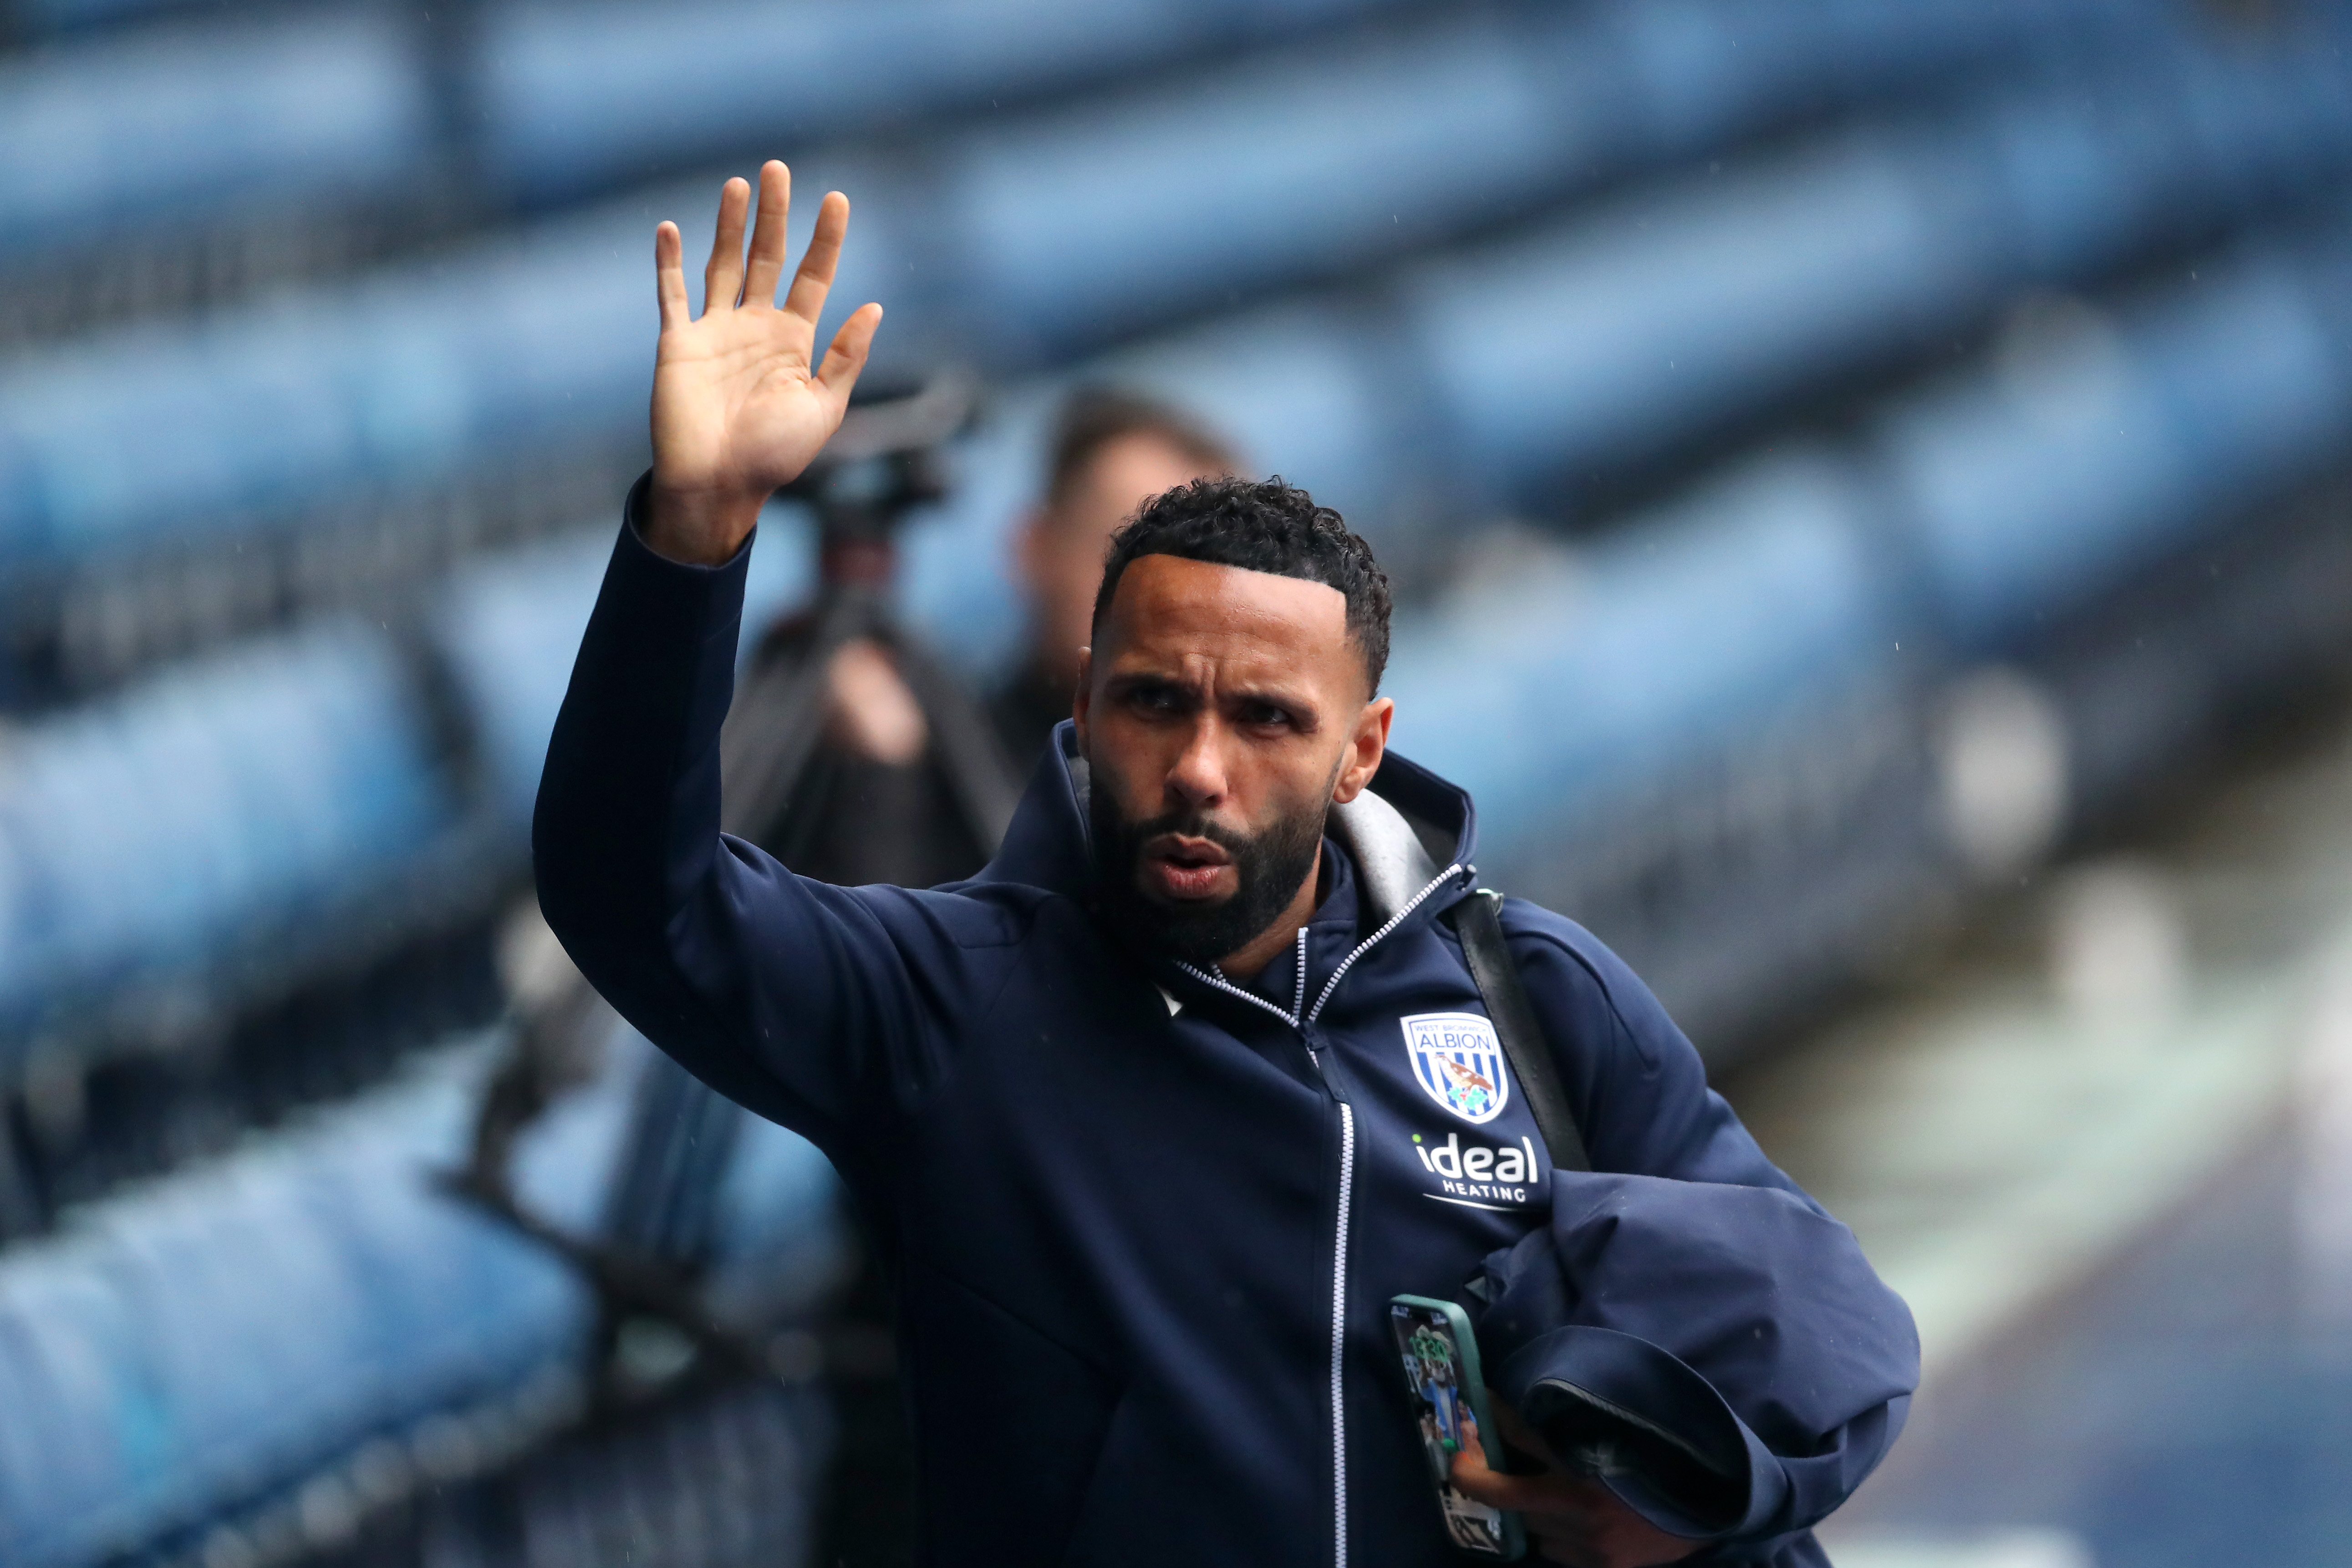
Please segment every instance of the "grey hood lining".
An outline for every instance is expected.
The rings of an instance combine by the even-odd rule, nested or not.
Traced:
[[[1368,788],[1349,803],[1333,806],[1328,817],[1328,830],[1354,861],[1364,925],[1383,926],[1411,906],[1446,868],[1431,854],[1411,823],[1391,802]]]

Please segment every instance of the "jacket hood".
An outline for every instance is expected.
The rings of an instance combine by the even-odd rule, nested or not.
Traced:
[[[1475,846],[1475,809],[1467,793],[1392,751],[1387,753],[1370,787],[1354,801],[1332,809],[1326,827],[1352,860],[1369,923],[1379,924],[1398,913],[1449,865],[1471,866]],[[1058,723],[1031,777],[997,854],[974,880],[1024,884],[1082,898],[1093,878],[1093,856],[1087,804],[1090,783],[1087,761],[1078,751],[1073,721]]]

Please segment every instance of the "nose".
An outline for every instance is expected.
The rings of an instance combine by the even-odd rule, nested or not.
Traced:
[[[1223,764],[1223,728],[1213,707],[1204,707],[1204,710],[1197,714],[1182,748],[1170,768],[1166,779],[1167,791],[1175,801],[1194,810],[1212,810],[1223,803],[1229,792]]]

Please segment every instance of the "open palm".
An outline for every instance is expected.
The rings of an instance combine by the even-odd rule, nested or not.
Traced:
[[[716,563],[738,550],[772,489],[798,476],[836,429],[882,314],[879,305],[865,304],[842,325],[819,363],[814,351],[816,325],[835,275],[850,207],[838,192],[825,196],[810,242],[782,307],[773,299],[785,262],[791,175],[782,163],[763,164],[747,259],[744,240],[752,191],[739,178],[722,189],[717,232],[706,273],[706,309],[698,319],[690,314],[678,228],[666,221],[656,230],[656,258],[661,323],[651,410],[654,468],[646,541],[661,552],[682,560]]]

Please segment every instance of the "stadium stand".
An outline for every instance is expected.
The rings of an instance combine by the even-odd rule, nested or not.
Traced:
[[[610,541],[602,530],[483,561],[451,583],[418,624],[400,633],[344,619],[171,668],[105,702],[20,731],[0,767],[0,1083],[42,1085],[128,1058],[189,1058],[184,1073],[150,1091],[173,1104],[119,1106],[115,1122],[85,1108],[35,1161],[0,1128],[0,1235],[42,1224],[53,1180],[31,1179],[36,1194],[5,1202],[11,1165],[73,1166],[77,1143],[126,1139],[124,1121],[163,1115],[167,1126],[105,1164],[120,1178],[234,1131],[242,1105],[285,1106],[349,1088],[352,1075],[332,1068],[337,1041],[314,1041],[292,1058],[213,1062],[218,1037],[240,1014],[473,922],[510,887],[524,867],[523,836],[540,763]],[[749,613],[766,617],[800,597],[808,575],[795,514],[775,508]],[[362,1078],[383,1044],[355,1030],[341,1043]]]
[[[0,1555],[25,1568],[57,1568],[144,1552],[152,1559],[272,1561],[349,1540],[358,1513],[488,1470],[580,1413],[588,1394],[578,1364],[598,1321],[594,1299],[562,1260],[429,1184],[460,1161],[486,1057],[478,1044],[422,1059],[404,1079],[257,1143],[181,1184],[107,1202],[68,1235],[0,1257],[0,1409],[40,1412],[39,1423],[0,1422]],[[840,1267],[832,1171],[811,1147],[778,1128],[750,1124],[715,1194],[713,1288],[761,1300],[777,1323],[807,1308]],[[651,1053],[624,1030],[600,1078],[532,1132],[519,1159],[523,1198],[542,1220],[586,1236],[601,1228],[635,1078]],[[782,1431],[752,1429],[751,1453],[706,1452],[705,1465],[767,1472],[758,1500],[770,1515],[822,1466],[822,1409],[807,1409]],[[805,1515],[746,1532],[793,1556],[805,1546]],[[563,1559],[590,1564],[621,1560],[598,1550]]]
[[[12,233],[16,246],[69,247],[92,234],[187,225],[223,197],[264,198],[284,221],[304,198],[361,204],[393,183],[429,178],[480,184],[465,200],[484,215],[558,202],[688,170],[703,159],[784,145],[792,151],[963,110],[1003,106],[1404,12],[1395,0],[1293,0],[1253,6],[1129,0],[1108,7],[1030,1],[946,5],[932,0],[798,7],[788,13],[731,0],[655,10],[616,0],[587,6],[509,0],[394,24],[386,14],[337,18],[305,10],[93,35],[18,62],[8,123],[14,143],[42,150],[0,185],[0,212],[34,224]],[[1453,10],[1468,27],[1514,46],[1488,76],[1515,98],[1543,82],[1543,60],[1573,62],[1574,143],[1621,158],[1688,153],[1761,124],[2124,24],[2131,8],[2103,0],[2050,5],[1925,4],[1885,14],[1847,0],[1706,0],[1573,5],[1526,1]],[[33,0],[17,17],[23,34],[166,6]]]
[[[1707,122],[1724,136],[1891,83],[1970,42],[2022,34],[2060,48],[2069,30],[1989,7],[1978,33],[1932,7],[1903,48],[1841,52],[1846,38],[1889,33],[1843,6],[1801,7],[1779,50],[1741,51],[1688,14],[1679,33],[1647,10],[1465,9],[1130,95],[954,134],[909,155],[842,154],[803,170],[803,184],[840,183],[859,193],[859,236],[842,292],[884,297],[893,310],[892,353],[919,358],[955,353],[1000,372],[1100,346],[1118,333],[1496,222],[1695,144],[1696,123],[1619,114],[1601,88],[1654,79],[1664,102],[1696,76],[1748,108]],[[649,308],[640,264],[651,216],[707,209],[707,185],[672,186],[363,279],[222,312],[200,324],[118,328],[0,368],[0,553],[25,584],[9,621],[26,689],[87,683],[355,580],[372,585],[429,573],[474,542],[484,512],[551,521],[572,510],[512,507],[517,470],[609,473],[632,462]],[[189,587],[224,551],[255,543],[238,573],[268,588],[231,603]],[[1573,60],[1591,82],[1559,81],[1533,61]],[[2047,13],[2063,20],[2105,14],[2086,2]],[[1733,61],[1754,58],[1756,79],[1734,82]],[[84,456],[99,447],[118,454],[100,473]],[[390,507],[395,526],[362,528]]]
[[[2164,774],[2253,681],[2340,644],[2352,626],[2341,606],[2262,622],[2247,601],[2289,602],[2281,579],[2344,580],[2340,512],[2314,526],[2294,510],[2260,532],[2264,571],[2173,608],[2175,638],[2216,614],[2235,620],[2229,668],[2179,655],[2116,674],[2145,626],[2098,629],[2099,613],[2121,593],[2339,465],[2352,429],[2352,370],[2320,282],[2339,273],[2352,233],[2257,244],[2104,318],[2079,305],[2056,330],[2027,321],[1985,367],[1905,399],[1846,452],[1771,456],[1662,514],[1630,521],[1589,560],[1514,561],[1514,582],[1401,631],[1394,662],[1399,743],[1472,784],[1488,854],[1531,890],[1604,928],[1707,1037],[1802,995],[1915,918],[1937,912],[1924,889],[1969,873],[1962,827],[1943,812],[1930,742],[1937,694],[1957,671],[1988,660],[2047,658],[2052,627],[2093,629],[2058,707],[2075,754],[2056,828],[2080,824],[2137,783]],[[1768,933],[1738,918],[1768,895],[1782,915]]]
[[[238,200],[366,195],[418,176],[436,148],[432,105],[424,82],[406,61],[404,37],[385,16],[299,16],[266,28],[183,30],[135,37],[68,56],[19,58],[0,68],[0,134],[15,152],[0,179],[0,242],[14,251],[82,242],[108,224],[185,222]]]
[[[1399,574],[1398,744],[1477,793],[1486,879],[1584,918],[1650,977],[1716,1058],[2189,761],[2239,705],[2352,646],[2349,85],[2329,14],[2239,37],[2179,9],[2090,0],[1596,0],[1590,4],[980,5],[479,5],[444,32],[299,5],[119,27],[138,0],[18,0],[16,36],[49,41],[0,60],[0,134],[43,153],[0,173],[9,276],[315,207],[349,232],[284,277],[397,255],[388,266],[241,302],[262,272],[75,306],[0,362],[0,610],[16,710],[0,757],[0,1409],[49,1413],[0,1425],[0,1559],[36,1564],[321,1563],[374,1529],[460,1542],[495,1515],[565,1563],[619,1563],[651,1518],[691,1566],[805,1561],[828,1436],[824,1394],[799,1381],[724,1384],[606,1410],[588,1392],[616,1324],[577,1272],[446,1194],[493,1047],[416,1048],[489,1016],[483,933],[518,886],[538,764],[642,437],[652,219],[708,213],[701,161],[824,139],[800,174],[859,198],[849,296],[885,298],[901,356],[964,355],[1006,383],[985,426],[950,454],[955,493],[907,542],[909,618],[968,669],[1001,665],[1020,628],[1001,564],[1056,395],[1080,379],[1173,396],[1349,514]],[[714,1299],[761,1330],[802,1325],[841,1265],[833,1184],[805,1144],[740,1117],[710,1175],[654,1168],[635,1131],[684,1101],[625,1031],[603,1070],[528,1132],[526,1203],[567,1231],[709,1261]],[[2039,819],[1984,831],[1968,784],[1984,746],[2042,747]],[[781,506],[764,522],[750,618],[763,622],[808,590],[804,519]]]

